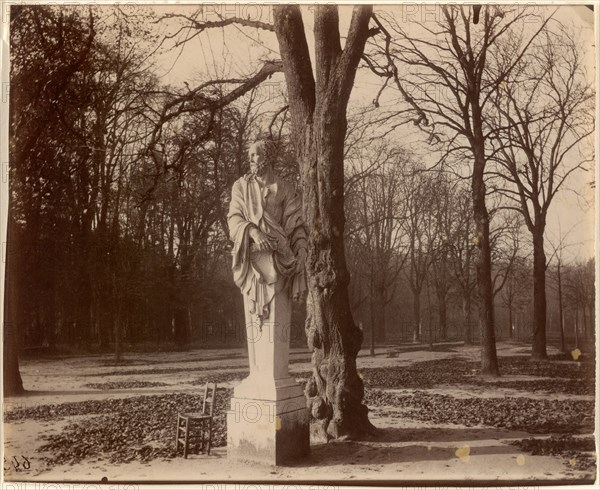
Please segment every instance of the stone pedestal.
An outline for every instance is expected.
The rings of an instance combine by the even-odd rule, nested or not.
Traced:
[[[292,378],[279,380],[274,387],[275,395],[273,400],[238,396],[234,389],[234,396],[231,400],[231,408],[227,414],[227,437],[228,457],[237,460],[259,462],[274,465],[280,465],[296,461],[309,453],[309,420],[305,397],[300,386]],[[245,382],[251,381],[248,377]]]
[[[288,295],[287,291],[283,290],[274,297],[270,305],[269,317],[264,320],[261,325],[256,314],[250,314],[250,301],[244,296],[250,375],[235,387],[230,409],[227,413],[227,437],[228,457],[233,459],[259,462],[276,465],[292,462],[309,453],[309,417],[304,394],[301,387],[289,374],[288,368],[291,313],[291,300]]]

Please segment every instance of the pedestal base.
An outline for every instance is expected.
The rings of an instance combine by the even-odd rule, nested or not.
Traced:
[[[310,453],[309,417],[305,397],[300,386],[291,378],[272,381],[273,386],[263,386],[264,390],[257,390],[251,379],[247,377],[234,391],[234,396],[231,400],[231,408],[227,413],[227,438],[228,458],[244,461],[250,461],[274,465],[279,465],[295,461]],[[255,387],[253,396],[249,395],[251,385]],[[262,394],[269,394],[268,398]]]

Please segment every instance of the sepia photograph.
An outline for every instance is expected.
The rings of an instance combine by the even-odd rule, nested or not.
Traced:
[[[190,484],[208,490],[290,484],[324,490],[355,486],[574,487],[587,490],[598,486],[597,345],[597,78],[598,4],[286,4],[42,1],[1,4],[2,111],[0,121],[0,204],[2,356],[2,490],[88,489],[135,490],[145,486]]]

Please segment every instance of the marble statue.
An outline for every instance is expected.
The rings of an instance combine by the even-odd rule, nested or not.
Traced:
[[[235,283],[240,288],[244,302],[250,370],[250,375],[235,388],[228,417],[228,453],[231,458],[277,464],[292,461],[309,452],[309,423],[305,397],[299,384],[289,375],[288,366],[292,299],[303,299],[306,288],[305,262],[307,254],[307,232],[303,222],[301,198],[293,185],[276,174],[269,157],[268,143],[258,140],[249,149],[250,171],[233,184],[228,217],[230,237],[234,244],[232,269]]]

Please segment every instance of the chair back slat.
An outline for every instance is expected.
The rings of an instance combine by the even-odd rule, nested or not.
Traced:
[[[213,416],[214,406],[215,402],[217,385],[216,383],[212,383],[212,394],[210,398],[209,415]]]
[[[214,407],[215,396],[216,396],[217,383],[212,383],[206,382],[204,393],[204,396],[202,409],[202,413],[206,415],[213,415]],[[209,384],[210,386],[210,396],[209,393]]]
[[[207,398],[209,386],[209,382],[207,381],[205,384],[204,394],[203,398],[202,411],[203,414],[206,414]]]

